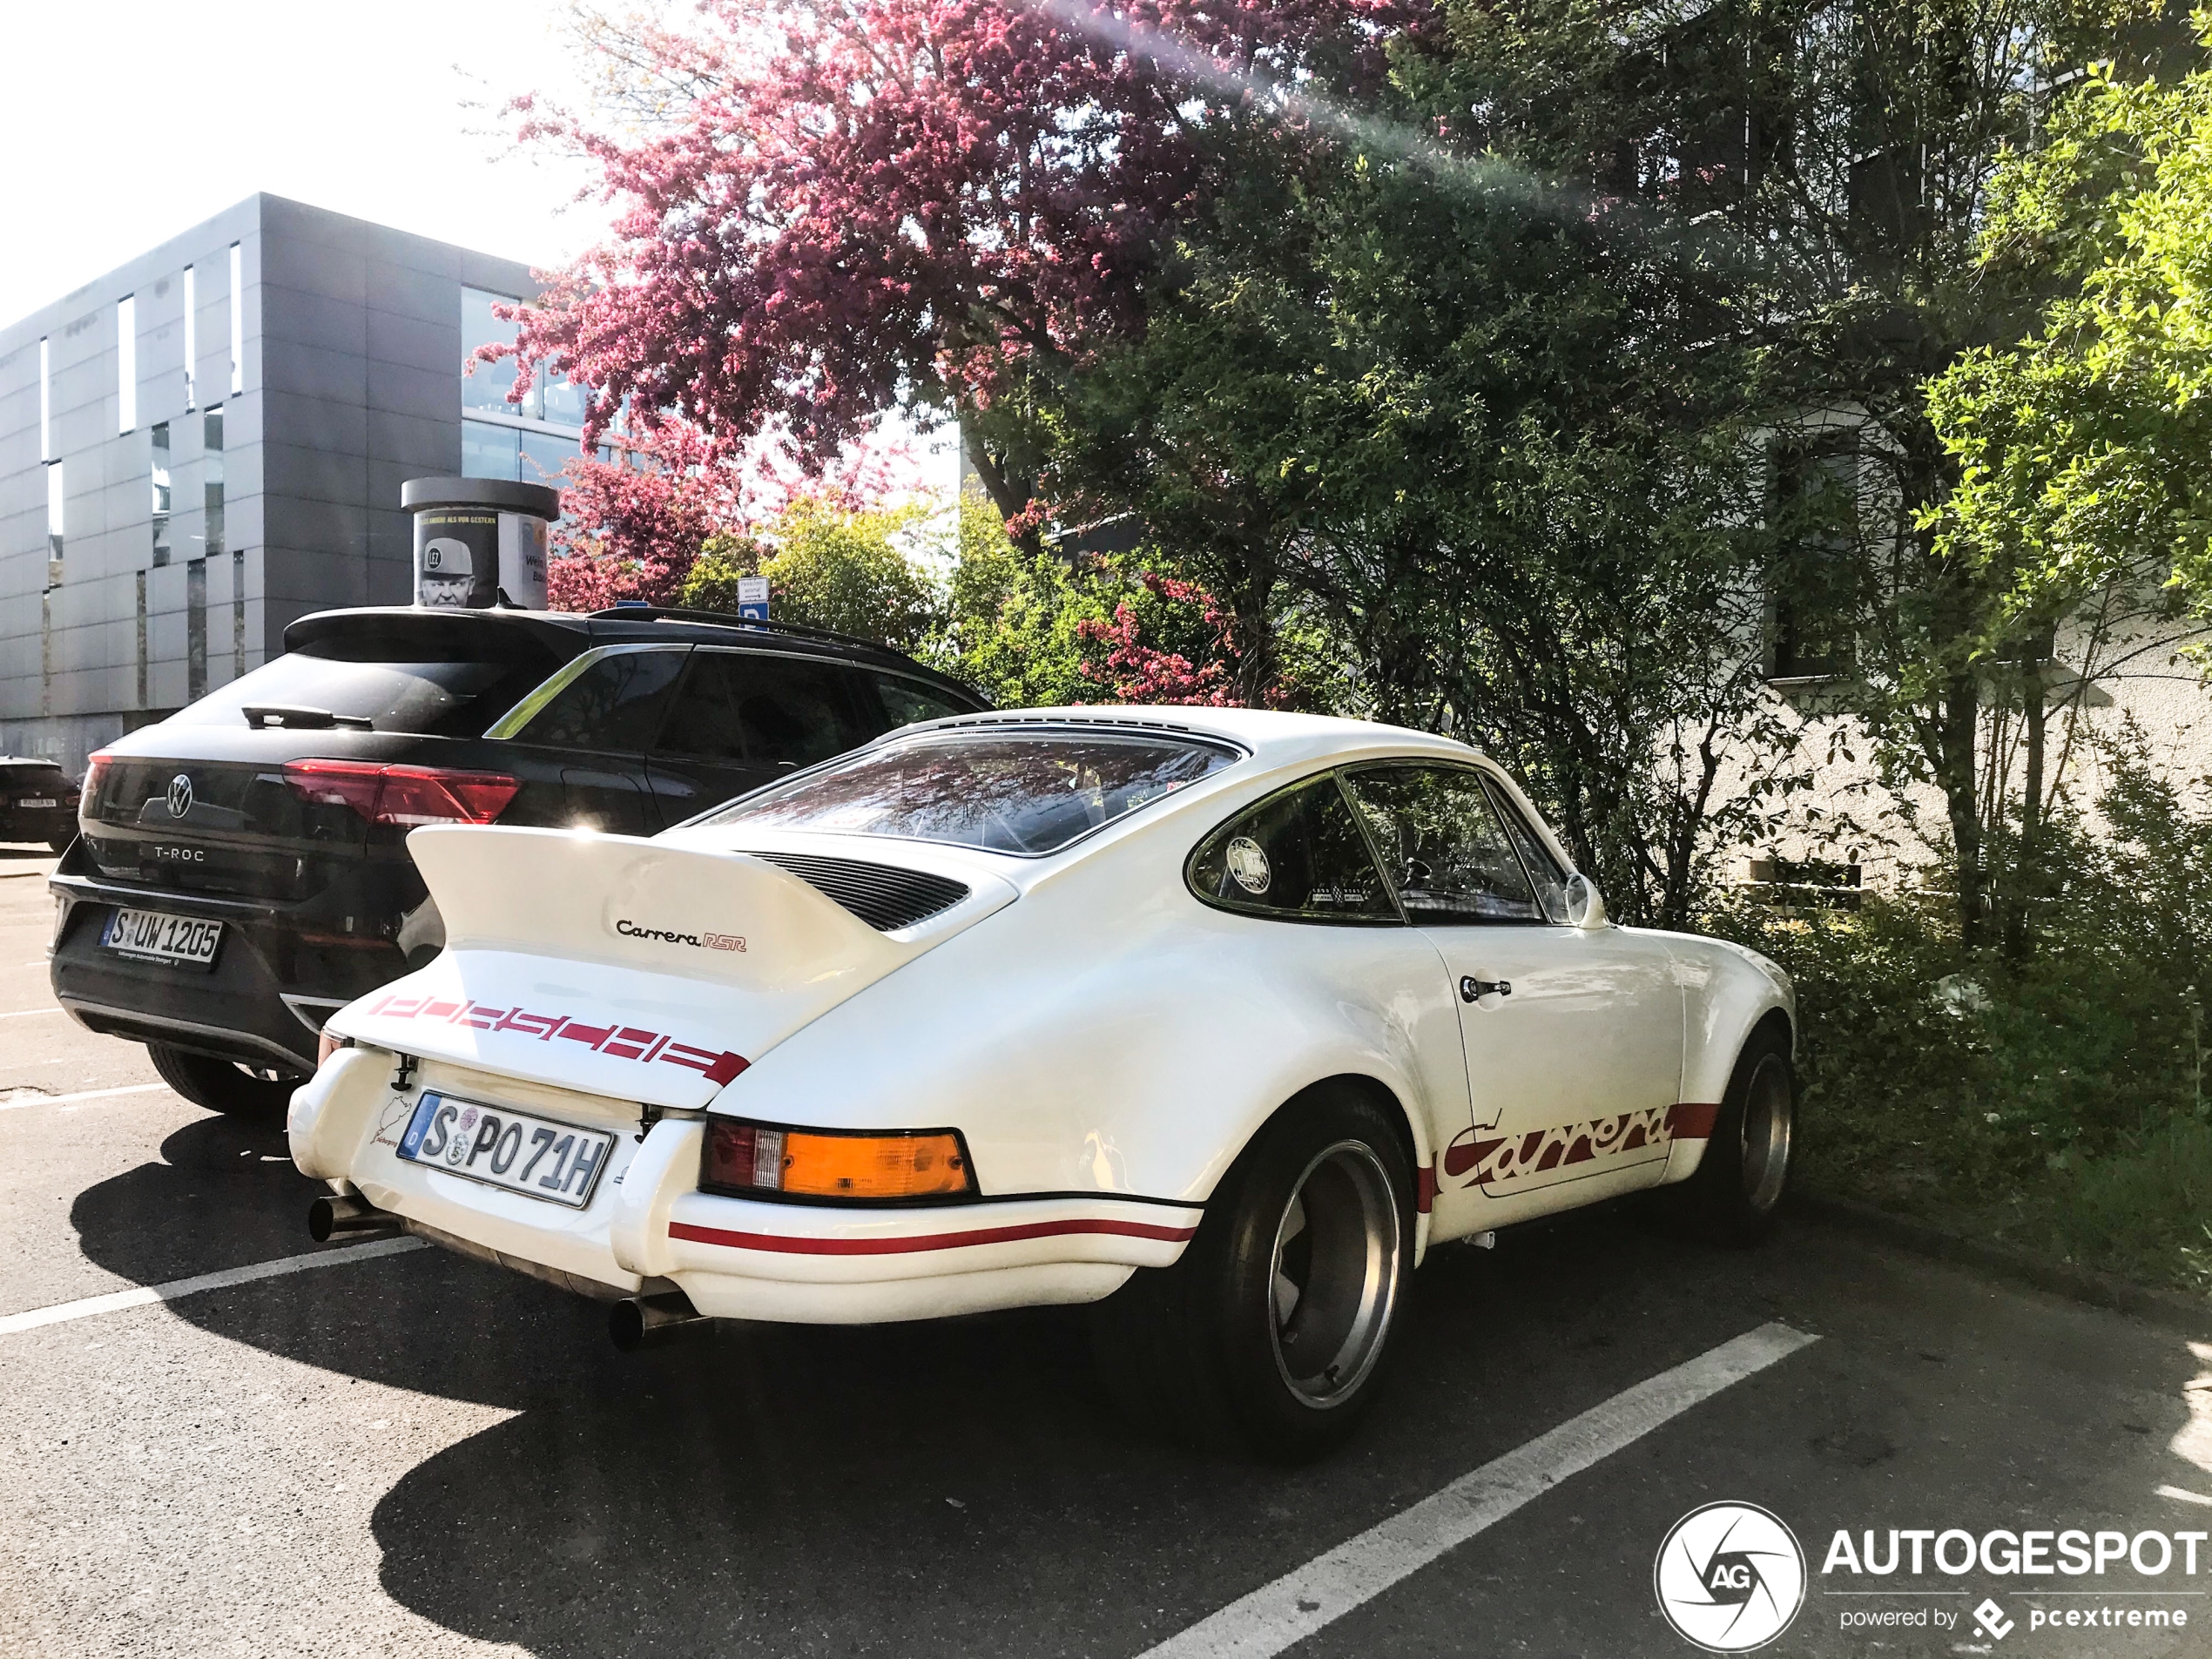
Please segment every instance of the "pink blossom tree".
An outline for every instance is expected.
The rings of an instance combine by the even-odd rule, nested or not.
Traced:
[[[520,310],[518,387],[537,363],[556,363],[590,392],[586,429],[593,442],[625,405],[646,434],[679,418],[722,456],[780,428],[802,467],[819,469],[894,406],[972,419],[1016,375],[1079,360],[1089,340],[1141,328],[1146,286],[1177,222],[1208,194],[1214,131],[1247,120],[1257,108],[1298,109],[1276,94],[1316,56],[1377,74],[1389,29],[1429,15],[1429,0],[1257,0],[1231,7],[1162,0],[703,0],[696,29],[639,28],[622,44],[660,100],[643,130],[524,104],[523,136],[580,151],[597,162],[617,215],[611,239],[556,276],[540,304]],[[983,486],[1009,519],[1028,508],[1034,486],[986,447],[970,446]]]

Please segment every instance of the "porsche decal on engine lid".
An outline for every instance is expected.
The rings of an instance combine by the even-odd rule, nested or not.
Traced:
[[[563,1015],[540,1014],[521,1008],[489,1008],[470,1001],[388,995],[364,1010],[366,1017],[433,1021],[497,1033],[515,1033],[545,1042],[558,1038],[582,1043],[593,1051],[612,1057],[642,1063],[665,1062],[699,1071],[712,1083],[725,1085],[749,1066],[748,1059],[731,1050],[717,1051],[673,1040],[667,1035],[615,1022],[596,1025]]]

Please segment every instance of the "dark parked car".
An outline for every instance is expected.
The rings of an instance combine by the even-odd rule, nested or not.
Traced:
[[[354,610],[313,614],[286,630],[286,655],[91,758],[78,818],[82,833],[51,881],[59,903],[51,981],[61,1003],[89,1028],[145,1042],[164,1079],[198,1104],[225,1110],[274,1110],[314,1064],[320,1023],[334,1010],[441,949],[443,927],[403,845],[409,828],[435,821],[580,826],[647,835],[901,725],[984,707],[973,691],[890,650],[840,636],[678,611],[628,608],[583,616],[503,610]]]
[[[0,757],[0,842],[46,842],[57,852],[65,850],[77,833],[78,786],[55,760],[33,758]]]

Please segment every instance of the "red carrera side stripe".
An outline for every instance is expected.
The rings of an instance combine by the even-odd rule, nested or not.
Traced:
[[[1184,1242],[1194,1236],[1197,1227],[1175,1227],[1131,1221],[1101,1218],[1041,1222],[924,1236],[846,1238],[799,1237],[739,1231],[678,1222],[670,1224],[671,1238],[726,1247],[782,1253],[837,1255],[867,1255],[907,1253],[1023,1240],[1036,1238],[1082,1233],[1109,1234],[1172,1242]]]
[[[1434,1165],[1421,1165],[1417,1170],[1417,1211],[1422,1214],[1431,1213],[1438,1188],[1436,1170]]]
[[[1669,1132],[1676,1139],[1700,1140],[1710,1137],[1720,1106],[1716,1103],[1679,1103],[1669,1108],[1668,1117]]]

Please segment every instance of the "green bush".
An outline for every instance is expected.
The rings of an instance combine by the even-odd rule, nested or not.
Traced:
[[[2015,958],[1961,948],[1951,905],[1938,897],[1866,895],[1862,908],[1791,914],[1740,900],[1726,901],[1703,920],[1708,930],[1762,951],[1790,971],[1797,985],[1804,1179],[1812,1189],[1917,1212],[2160,1282],[2205,1285],[2212,1209],[2212,1126],[2204,1119],[2200,988],[2212,946],[2212,819],[2199,792],[2159,779],[2126,743],[2106,758],[2112,782],[2099,803],[2102,832],[2071,817],[2052,825],[2046,898],[2036,906],[2029,953]]]

